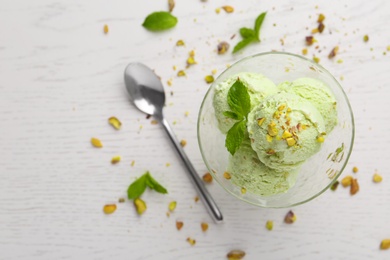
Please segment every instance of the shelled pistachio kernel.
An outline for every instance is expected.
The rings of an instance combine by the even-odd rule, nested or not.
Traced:
[[[205,183],[211,183],[213,180],[213,178],[209,172],[208,172],[204,174],[202,178]]]
[[[390,248],[390,239],[384,239],[381,241],[380,248],[382,250],[386,250]]]
[[[266,228],[271,231],[273,228],[273,221],[269,220],[266,222]]]
[[[94,147],[101,148],[103,147],[102,143],[99,139],[95,138],[91,138],[91,143]]]
[[[192,246],[194,246],[196,244],[196,240],[189,237],[186,239],[188,243]]]
[[[244,251],[240,250],[234,250],[230,251],[227,255],[227,259],[230,260],[239,260],[243,259],[246,254]]]
[[[217,46],[217,50],[218,54],[223,54],[227,52],[230,46],[227,42],[224,41],[220,42]]]
[[[103,210],[104,213],[107,214],[111,214],[115,212],[117,208],[116,204],[106,204],[108,205],[104,205]]]
[[[339,181],[337,181],[333,183],[330,189],[333,191],[335,191],[337,188],[339,184]]]
[[[317,20],[318,23],[322,23],[324,21],[325,17],[323,14],[319,14],[319,16]]]
[[[120,120],[118,118],[114,117],[110,117],[108,120],[109,123],[114,129],[119,130],[120,130],[122,124]]]
[[[176,42],[176,46],[184,46],[185,44],[183,40],[179,40]]]
[[[184,224],[182,221],[176,221],[176,226],[177,230],[181,230]]]
[[[359,170],[356,166],[352,168],[352,172],[355,173],[357,173]]]
[[[177,74],[178,77],[181,77],[186,75],[185,71],[183,70],[179,70]]]
[[[272,142],[273,141],[273,137],[268,134],[266,135],[266,139],[268,142]]]
[[[234,8],[231,6],[222,6],[222,10],[223,8],[225,12],[230,13],[234,12]]]
[[[229,180],[230,178],[231,180],[231,176],[230,173],[229,173],[225,171],[223,174],[223,176],[224,178]]]
[[[141,215],[145,212],[147,208],[146,204],[142,199],[138,198],[137,197],[134,201],[134,205],[136,208],[137,213],[140,215]]]
[[[319,143],[323,143],[325,140],[324,136],[322,134],[318,136],[317,135],[316,141]]]
[[[291,224],[295,222],[297,218],[295,214],[290,210],[286,215],[284,219],[284,222],[288,224]]]
[[[376,173],[373,175],[373,181],[376,183],[378,183],[382,181],[382,176]]]
[[[175,209],[177,205],[177,202],[175,201],[173,201],[169,203],[168,208],[170,212],[173,212]]]
[[[351,195],[355,195],[359,190],[359,185],[357,181],[358,180],[354,178],[354,180],[353,178],[351,182],[350,193]]]
[[[113,158],[112,156],[111,162],[112,164],[116,164],[120,162],[121,160],[121,156],[114,156]]]
[[[107,24],[105,24],[103,28],[104,33],[107,34],[108,34],[109,30],[109,28]]]
[[[284,139],[294,136],[287,130],[285,130],[282,135],[282,139]]]
[[[201,228],[203,232],[206,232],[207,231],[209,226],[208,223],[202,222],[201,224]]]
[[[210,75],[206,75],[205,78],[204,77],[206,83],[210,84],[210,83],[214,82],[214,76]]]
[[[341,183],[343,187],[347,187],[351,185],[353,177],[349,175],[345,177],[341,180]]]
[[[180,141],[180,145],[183,147],[185,147],[187,143],[187,141],[183,139],[183,140]]]

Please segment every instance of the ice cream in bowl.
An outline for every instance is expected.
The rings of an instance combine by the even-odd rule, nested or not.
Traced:
[[[206,94],[200,109],[198,120],[198,140],[203,159],[209,171],[217,182],[229,193],[242,200],[258,206],[278,208],[299,205],[316,197],[328,189],[337,179],[345,168],[353,147],[354,135],[354,123],[353,114],[347,96],[338,82],[329,72],[320,65],[303,57],[289,53],[275,52],[267,52],[241,59],[227,69],[215,80]]]

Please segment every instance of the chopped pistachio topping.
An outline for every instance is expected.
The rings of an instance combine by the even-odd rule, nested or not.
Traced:
[[[265,120],[265,118],[258,118],[257,121],[258,125],[261,126]]]

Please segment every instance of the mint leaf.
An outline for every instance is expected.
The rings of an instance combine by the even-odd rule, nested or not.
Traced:
[[[264,12],[260,14],[257,18],[255,22],[255,28],[254,26],[255,35],[258,41],[260,41],[260,29],[261,27],[265,17],[267,13],[265,12]]]
[[[236,120],[242,120],[243,118],[243,116],[231,111],[226,111],[222,113],[224,114],[223,115],[226,117]]]
[[[239,115],[239,116],[246,117],[250,111],[251,106],[250,103],[250,97],[247,90],[246,86],[238,79],[237,80],[230,88],[228,92],[227,100],[228,104],[233,112]]]
[[[234,46],[233,53],[235,53],[242,49],[252,42],[255,39],[253,38],[247,38],[243,39],[243,40],[239,42]]]
[[[242,120],[242,121],[235,123],[231,129],[227,132],[227,135],[225,141],[225,145],[227,149],[230,153],[233,156],[240,146],[244,138],[246,129],[246,120]]]
[[[145,19],[142,25],[147,29],[153,31],[160,31],[169,29],[173,27],[177,24],[177,18],[168,12],[162,11],[158,12],[155,12],[148,15]]]
[[[146,184],[152,189],[158,192],[163,194],[167,194],[168,193],[166,189],[161,185],[151,176],[149,172],[147,172],[146,175]]]
[[[240,35],[244,38],[254,38],[256,36],[256,32],[252,29],[244,27],[240,29]]]
[[[240,35],[242,36],[243,40],[242,40],[235,45],[233,49],[233,53],[235,53],[242,49],[252,42],[260,42],[260,31],[261,27],[266,15],[266,11],[262,13],[256,18],[255,23],[254,30],[244,27],[240,28]]]
[[[136,180],[129,186],[127,192],[129,200],[130,199],[135,199],[141,196],[145,190],[147,185],[146,182],[146,178],[147,180],[146,174],[144,174]]]

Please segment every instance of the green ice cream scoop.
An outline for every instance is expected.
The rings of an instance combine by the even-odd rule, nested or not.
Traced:
[[[247,128],[251,142],[252,149],[257,153],[259,160],[269,167],[279,172],[295,170],[300,165],[307,159],[320,150],[321,144],[325,138],[325,126],[323,118],[315,106],[307,100],[297,95],[285,92],[281,92],[264,100],[251,111],[248,116]]]
[[[327,86],[321,81],[316,79],[310,78],[299,78],[290,83],[288,82],[281,83],[278,88],[287,92],[295,94],[311,102],[317,109],[323,117],[326,128],[326,132],[330,133],[337,124],[337,118],[336,101],[333,95]]]
[[[234,155],[230,157],[228,168],[228,172],[231,174],[233,183],[238,186],[245,188],[247,192],[264,196],[269,196],[285,192],[295,184],[298,172],[297,170],[288,172],[284,171],[279,172],[264,165],[258,158],[256,152],[253,151],[249,138],[242,143],[240,147]]]
[[[231,111],[227,99],[228,94],[230,87],[237,81],[238,77],[242,83],[246,86],[250,99],[252,108],[261,102],[264,98],[277,92],[277,88],[275,84],[270,80],[264,76],[260,74],[255,73],[243,72],[232,76],[220,83],[216,86],[213,98],[213,105],[218,123],[218,126],[222,133],[227,133],[229,129],[233,126],[236,121],[230,118],[226,117],[223,113],[226,111]]]

